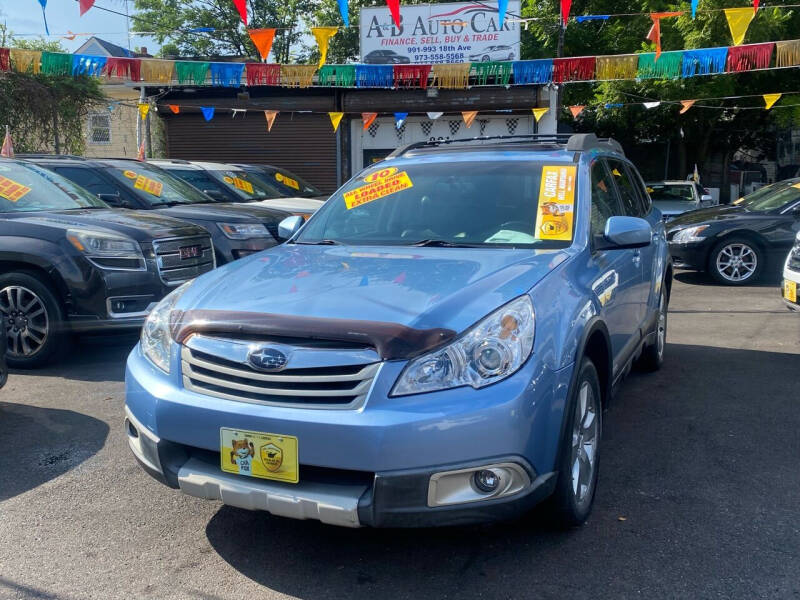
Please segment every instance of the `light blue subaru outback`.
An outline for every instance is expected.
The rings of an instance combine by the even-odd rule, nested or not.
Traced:
[[[296,216],[281,223],[285,244],[222,267],[178,288],[151,312],[127,364],[126,432],[131,449],[143,468],[160,481],[185,493],[239,507],[344,526],[424,526],[467,523],[514,517],[545,500],[559,522],[569,527],[586,521],[593,503],[601,451],[602,416],[616,386],[635,362],[652,371],[663,362],[672,271],[661,216],[651,203],[641,178],[616,142],[587,134],[570,136],[524,136],[413,144],[351,179],[305,224]]]

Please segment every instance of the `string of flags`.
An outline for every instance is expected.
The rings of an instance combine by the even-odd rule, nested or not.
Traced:
[[[219,86],[224,87],[261,86],[278,86],[294,88],[321,87],[466,89],[473,86],[494,85],[501,86],[622,80],[673,79],[749,71],[800,67],[800,39],[725,47],[632,54],[510,61],[497,61],[451,64],[413,64],[391,65],[356,64],[338,65],[293,65],[252,62],[175,61],[145,58],[110,57],[46,52],[0,47],[0,72],[12,71],[33,74],[102,76],[163,85]],[[331,28],[318,34],[321,45],[326,45],[335,32]],[[257,34],[262,43],[263,57],[268,54],[269,34]]]

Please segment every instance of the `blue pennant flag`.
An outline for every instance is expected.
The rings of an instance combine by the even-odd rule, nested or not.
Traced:
[[[213,118],[215,109],[213,108],[215,107],[204,107],[200,106],[201,110],[205,120],[209,121]]]
[[[581,23],[585,21],[604,20],[608,20],[610,15],[582,15],[575,17],[576,22]]]
[[[498,0],[499,25],[500,28],[502,29],[508,5],[508,0]]]
[[[698,6],[699,0],[691,0],[691,7],[692,18],[693,20],[696,16],[697,6]]]
[[[402,127],[408,115],[408,112],[395,112],[394,115],[396,128],[398,129]]]
[[[349,27],[348,1],[349,0],[338,0],[338,4],[340,13],[345,26],[345,27]]]
[[[46,34],[49,35],[49,30],[46,18],[45,7],[46,9],[47,0],[39,0],[39,2],[42,8],[42,11],[44,22]]]

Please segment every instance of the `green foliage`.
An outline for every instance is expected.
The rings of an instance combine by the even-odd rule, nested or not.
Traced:
[[[28,152],[47,151],[53,149],[56,130],[60,141],[60,151],[82,155],[85,145],[84,127],[90,110],[106,101],[97,79],[86,77],[35,75],[25,75],[11,72],[0,77],[0,125],[10,125],[16,151],[21,153]]]

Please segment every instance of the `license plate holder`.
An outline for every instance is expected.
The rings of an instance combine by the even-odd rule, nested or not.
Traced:
[[[784,280],[784,298],[789,301],[793,303],[797,303],[797,286],[796,282],[788,280]]]
[[[289,483],[299,483],[298,439],[292,436],[228,428],[220,428],[220,467],[223,472]]]

